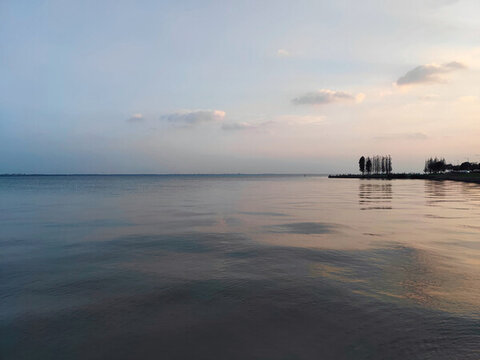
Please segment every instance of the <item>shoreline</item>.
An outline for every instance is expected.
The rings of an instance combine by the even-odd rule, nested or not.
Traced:
[[[329,175],[328,178],[341,178],[364,179],[381,179],[385,180],[402,179],[413,179],[426,180],[445,181],[445,180],[452,181],[456,181],[474,183],[480,184],[480,173],[448,173],[432,174],[410,173],[402,173],[398,174],[372,174],[368,175],[354,174],[345,174]]]
[[[130,174],[102,173],[94,174],[96,173],[88,174],[84,173],[74,174],[67,174],[61,173],[57,174],[11,173],[0,174],[0,178],[5,177],[328,177],[328,173],[209,173],[177,173],[156,173],[138,174],[134,173]]]

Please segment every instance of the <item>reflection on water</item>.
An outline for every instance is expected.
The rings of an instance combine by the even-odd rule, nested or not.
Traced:
[[[294,234],[324,234],[331,233],[335,231],[335,227],[331,224],[327,224],[315,222],[298,222],[294,223],[289,223],[271,226],[274,232],[278,232],[282,234],[287,234],[285,233]]]
[[[385,181],[380,183],[367,181],[367,182],[362,181],[359,185],[359,203],[361,206],[361,210],[370,210],[383,209],[387,210],[392,208],[391,204],[392,202],[392,185],[390,181]]]
[[[437,206],[446,201],[449,201],[446,198],[448,189],[448,183],[441,181],[425,181],[425,198],[427,206]]]
[[[480,348],[480,186],[472,184],[410,180],[359,180],[316,177],[88,177],[0,178],[0,275],[0,335],[1,359],[135,359],[252,359],[478,359]]]

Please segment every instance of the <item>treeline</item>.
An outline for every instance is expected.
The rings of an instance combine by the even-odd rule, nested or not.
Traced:
[[[386,156],[380,156],[376,155],[376,156],[364,158],[366,157],[362,156],[359,160],[359,166],[360,172],[364,175],[365,173],[370,174],[374,173],[375,174],[392,174],[392,160],[390,155]]]
[[[425,161],[425,165],[424,170],[425,173],[436,173],[448,171],[480,171],[480,163],[468,162],[464,162],[459,165],[454,165],[446,163],[445,159],[443,158],[440,159],[435,157],[436,158],[430,158]]]

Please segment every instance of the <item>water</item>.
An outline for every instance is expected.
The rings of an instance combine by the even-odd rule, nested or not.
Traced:
[[[2,359],[416,359],[480,359],[480,186],[475,184],[413,180],[365,180],[294,176],[157,177],[153,176],[0,177],[0,354]]]

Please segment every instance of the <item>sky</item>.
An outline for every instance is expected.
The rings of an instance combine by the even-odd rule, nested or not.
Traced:
[[[325,173],[357,171],[359,156],[392,155],[394,171],[422,171],[425,158],[432,156],[445,157],[448,162],[480,161],[480,2],[476,0],[408,0],[322,1],[318,0],[170,1],[56,1],[0,0],[0,173]]]

